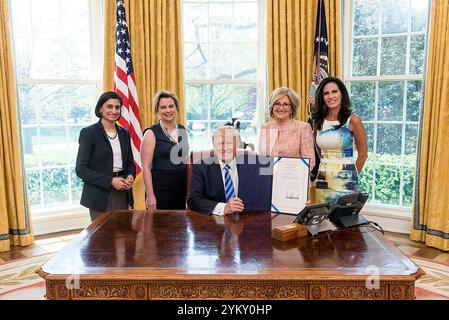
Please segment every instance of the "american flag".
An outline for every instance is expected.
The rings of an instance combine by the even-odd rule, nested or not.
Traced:
[[[119,121],[120,125],[129,130],[132,143],[131,143],[136,170],[136,174],[141,173],[141,163],[140,150],[142,135],[140,122],[139,107],[133,67],[129,39],[128,27],[126,21],[124,1],[118,0],[116,12],[116,35],[115,58],[114,83],[114,91],[120,95],[123,101],[123,107]]]
[[[314,54],[314,63],[315,67],[314,78],[314,84],[317,85],[321,82],[321,80],[329,76],[328,46],[328,41],[326,24],[325,7],[324,0],[318,0],[317,14],[316,19],[315,39]]]

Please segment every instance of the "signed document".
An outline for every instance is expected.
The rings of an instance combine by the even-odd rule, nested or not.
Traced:
[[[273,173],[272,192],[271,211],[278,212],[296,214],[302,210],[305,207],[308,196],[309,174],[310,160],[307,158],[291,158],[275,157],[274,162]]]

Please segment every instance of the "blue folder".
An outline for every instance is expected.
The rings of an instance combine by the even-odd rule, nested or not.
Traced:
[[[239,175],[238,197],[242,199],[245,207],[244,211],[247,212],[271,211],[272,188],[273,170],[273,163],[274,159],[272,157],[256,155],[243,155],[238,167]]]

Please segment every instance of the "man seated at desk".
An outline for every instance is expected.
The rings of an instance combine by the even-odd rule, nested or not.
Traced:
[[[225,215],[234,212],[242,212],[244,209],[244,204],[242,200],[237,197],[239,180],[238,165],[236,159],[237,147],[240,142],[239,133],[233,126],[224,126],[215,130],[212,140],[214,153],[213,157],[202,159],[198,162],[193,164],[193,171],[188,200],[188,207],[192,210],[206,214]]]

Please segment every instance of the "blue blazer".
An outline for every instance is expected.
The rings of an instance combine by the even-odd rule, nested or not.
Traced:
[[[81,130],[79,138],[79,146],[75,169],[77,176],[83,180],[84,184],[80,203],[87,208],[101,211],[105,211],[107,206],[108,193],[112,187],[111,183],[113,176],[113,153],[111,145],[100,120],[100,121]],[[131,146],[130,136],[128,130],[120,126],[116,126],[120,143],[123,163],[123,169],[125,177],[131,174],[135,177],[136,173]],[[128,192],[128,204],[132,207],[134,202],[131,189]]]
[[[188,201],[187,201],[189,209],[210,215],[215,207],[220,202],[225,202],[225,193],[221,169],[217,157],[210,157],[195,163],[192,165],[193,169],[192,177],[189,189]],[[239,167],[237,163],[237,169],[240,178]]]

